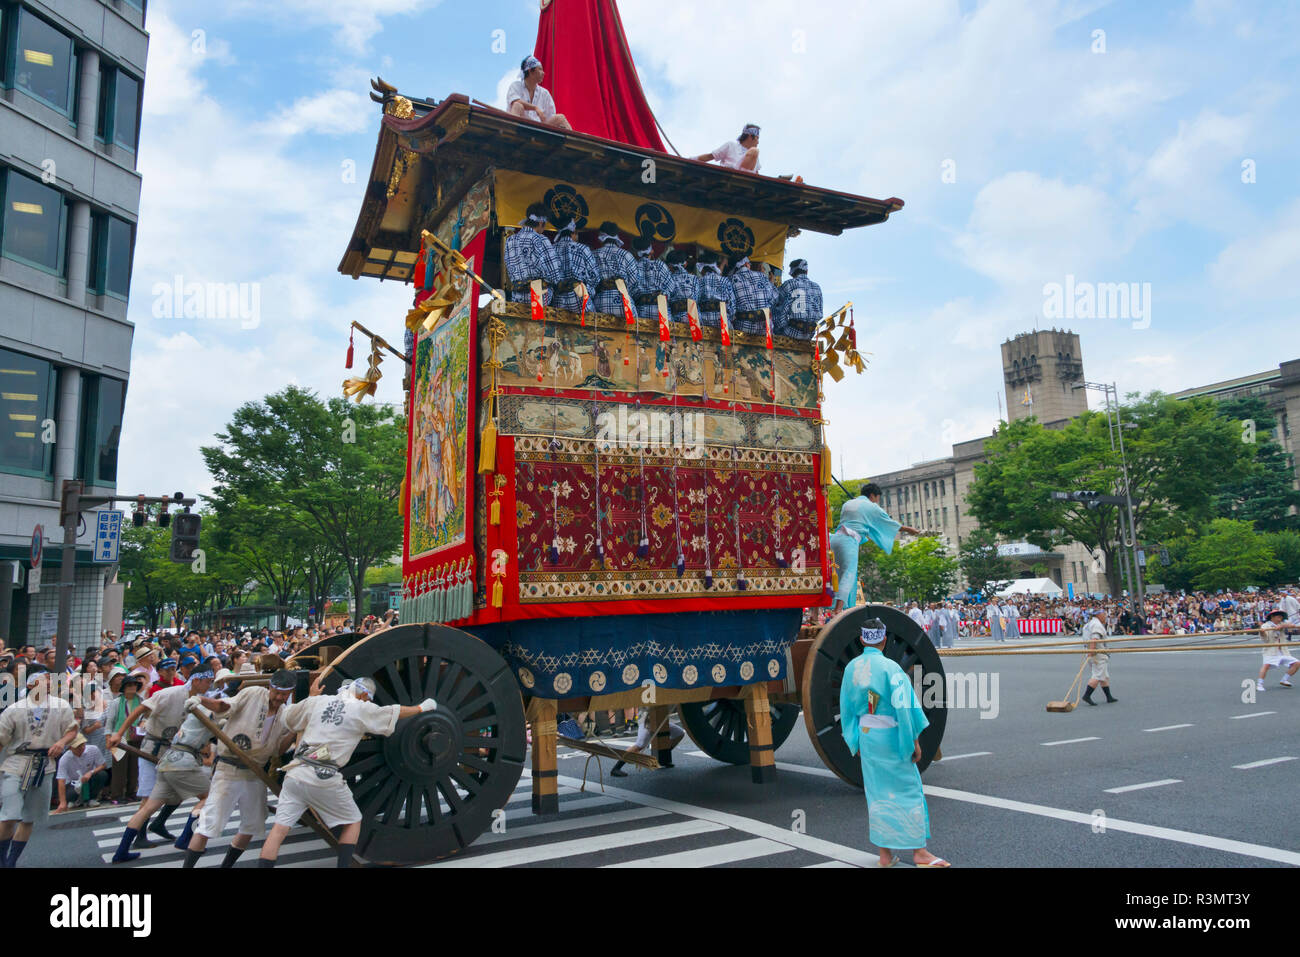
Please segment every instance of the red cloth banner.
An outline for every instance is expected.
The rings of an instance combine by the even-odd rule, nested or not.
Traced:
[[[1062,631],[1063,620],[1059,618],[1024,618],[1017,620],[1019,632],[1023,634],[1058,634]]]
[[[565,116],[576,131],[662,152],[666,150],[639,81],[615,0],[554,0],[543,4],[534,51],[546,72],[542,83],[553,94],[557,111]]]

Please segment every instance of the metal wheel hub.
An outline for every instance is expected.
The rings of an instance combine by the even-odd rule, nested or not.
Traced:
[[[453,714],[441,710],[413,717],[406,726],[384,741],[384,754],[388,765],[397,776],[410,783],[423,783],[434,779],[456,767],[465,744],[464,730],[460,720]]]

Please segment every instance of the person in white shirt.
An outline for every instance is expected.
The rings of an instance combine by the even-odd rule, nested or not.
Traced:
[[[1091,617],[1083,628],[1082,636],[1087,642],[1088,661],[1091,665],[1091,674],[1083,700],[1091,705],[1097,705],[1090,697],[1099,685],[1103,690],[1109,703],[1115,703],[1118,699],[1112,696],[1109,683],[1108,665],[1109,655],[1105,639],[1108,635],[1105,610],[1098,606],[1090,612]]]
[[[521,78],[513,82],[509,88],[506,97],[507,109],[512,114],[566,130],[571,130],[572,126],[564,115],[557,113],[554,100],[550,92],[540,85],[545,73],[541,63],[535,56],[529,56],[521,62]]]
[[[1259,629],[1264,644],[1262,648],[1263,662],[1257,678],[1256,689],[1261,692],[1265,690],[1263,680],[1270,668],[1286,669],[1286,673],[1280,681],[1280,687],[1293,688],[1290,678],[1300,669],[1300,661],[1292,656],[1290,648],[1284,643],[1285,637],[1293,626],[1283,622],[1287,615],[1286,609],[1280,605],[1268,612],[1267,622]]]
[[[1300,625],[1300,599],[1297,599],[1295,591],[1293,590],[1284,594],[1279,603],[1280,607],[1284,610],[1288,623],[1294,625]]]
[[[729,140],[711,152],[697,156],[696,160],[706,162],[717,162],[721,165],[731,168],[756,173],[761,168],[758,160],[759,154],[758,147],[760,127],[748,123],[737,140]]]
[[[395,732],[398,720],[436,710],[437,704],[431,697],[413,706],[392,705],[381,707],[372,702],[376,685],[371,678],[356,678],[336,695],[322,695],[319,678],[312,686],[310,698],[284,708],[284,726],[301,737],[293,759],[285,768],[285,777],[279,797],[274,824],[262,848],[258,867],[273,867],[285,836],[304,813],[314,811],[327,828],[341,827],[338,852],[338,867],[349,867],[360,835],[361,813],[341,773],[364,735],[368,733],[387,737]]]
[[[110,778],[103,752],[97,747],[88,743],[84,734],[78,734],[59,759],[57,768],[58,806],[54,813],[61,813],[69,810],[68,797],[71,792],[74,807],[98,801],[98,795],[108,783]]]
[[[24,849],[36,824],[44,822],[49,811],[52,779],[46,774],[48,762],[58,760],[66,747],[80,734],[73,708],[50,691],[50,674],[43,668],[34,665],[27,673],[26,696],[0,713],[0,867],[13,868]]]

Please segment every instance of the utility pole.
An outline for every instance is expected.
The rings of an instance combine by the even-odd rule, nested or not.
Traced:
[[[1107,421],[1112,450],[1119,452],[1123,483],[1123,493],[1127,516],[1127,531],[1122,513],[1119,522],[1121,534],[1128,540],[1123,543],[1129,551],[1129,561],[1125,562],[1131,572],[1131,585],[1130,592],[1135,615],[1140,619],[1144,611],[1145,599],[1145,588],[1138,556],[1138,541],[1123,434],[1124,430],[1118,398],[1117,384],[1084,382],[1075,384],[1072,388],[1077,389],[1083,388],[1102,392],[1105,396]],[[1113,401],[1114,407],[1114,424],[1111,418]]]
[[[61,553],[60,587],[54,675],[64,675],[71,641],[71,622],[73,590],[75,586],[75,567],[76,539],[82,511],[105,505],[112,505],[120,499],[136,501],[138,514],[143,514],[143,504],[162,504],[164,514],[167,506],[173,505],[189,507],[196,503],[196,499],[185,497],[179,492],[169,497],[156,497],[136,496],[132,498],[113,496],[86,496],[82,494],[85,485],[79,480],[64,480],[61,491],[61,520],[64,536]]]

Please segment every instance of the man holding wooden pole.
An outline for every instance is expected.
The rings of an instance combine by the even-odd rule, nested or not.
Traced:
[[[208,798],[187,849],[183,867],[192,869],[205,851],[209,840],[220,836],[233,811],[238,810],[240,826],[220,866],[230,869],[254,839],[264,836],[267,811],[267,784],[255,774],[225,742],[219,740],[215,769]],[[284,669],[272,674],[268,687],[247,685],[230,699],[203,699],[203,704],[217,714],[225,716],[224,736],[256,764],[264,765],[287,748],[293,738],[284,723],[284,706],[290,701],[297,679],[295,671]]]

